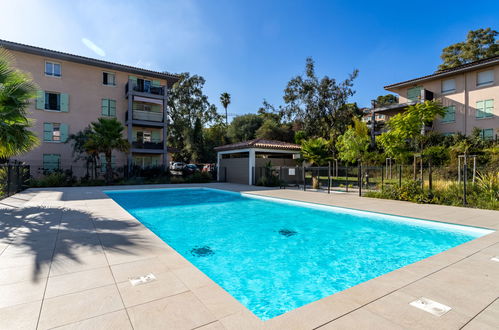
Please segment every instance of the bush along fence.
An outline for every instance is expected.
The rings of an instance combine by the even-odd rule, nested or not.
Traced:
[[[278,186],[282,188],[292,187],[304,190],[316,190],[328,192],[342,192],[355,193],[361,196],[391,199],[415,202],[474,207],[489,209],[499,209],[499,172],[495,169],[473,166],[468,166],[462,163],[458,167],[440,166],[434,166],[417,162],[413,165],[365,166],[361,164],[353,166],[333,162],[325,167],[316,167],[286,166],[258,167],[253,169],[254,184],[264,186]]]
[[[4,198],[10,196],[23,190],[29,187],[30,173],[30,169],[29,165],[25,165],[16,163],[9,163],[5,164],[0,164],[0,198]]]

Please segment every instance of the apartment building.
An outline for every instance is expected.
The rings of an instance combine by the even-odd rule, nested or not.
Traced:
[[[385,86],[385,89],[399,95],[399,104],[382,107],[374,106],[371,110],[371,116],[385,115],[384,120],[388,119],[394,115],[403,111],[410,105],[426,100],[439,100],[446,108],[446,115],[434,121],[432,129],[447,135],[459,133],[470,135],[474,128],[478,128],[483,139],[495,139],[499,133],[499,55],[491,58],[480,60],[425,76]]]
[[[69,135],[83,130],[100,117],[116,118],[126,126],[124,133],[132,146],[128,154],[114,152],[113,163],[114,167],[137,165],[143,167],[168,164],[172,150],[168,148],[165,142],[167,137],[167,105],[168,89],[180,78],[176,75],[148,70],[60,52],[3,40],[0,40],[0,45],[14,55],[16,68],[30,74],[39,89],[36,98],[30,106],[30,117],[35,121],[32,130],[39,136],[40,146],[16,159],[31,165],[33,175],[42,174],[44,170],[67,169],[71,167],[77,176],[85,174],[85,164],[75,160],[71,143],[66,143]],[[101,157],[100,165],[105,168],[105,158]]]

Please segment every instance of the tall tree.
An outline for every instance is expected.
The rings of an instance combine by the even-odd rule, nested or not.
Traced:
[[[375,102],[377,107],[381,106],[385,106],[393,104],[397,104],[399,101],[399,97],[393,94],[387,94],[385,95],[381,95],[376,98]]]
[[[197,119],[199,119],[202,127],[219,122],[221,118],[217,113],[216,105],[210,104],[207,97],[203,92],[205,81],[203,77],[196,75],[191,75],[188,73],[182,73],[179,81],[173,85],[168,99],[169,111],[169,141],[171,145],[181,150],[182,161],[190,161],[192,154],[186,143],[192,135]]]
[[[345,133],[339,137],[337,143],[338,156],[341,160],[352,163],[360,159],[363,160],[364,156],[365,156],[369,146],[370,140],[369,133],[367,125],[363,122],[356,118],[354,120],[354,125],[349,127]]]
[[[228,114],[227,109],[229,105],[231,102],[231,96],[229,93],[225,92],[223,93],[222,93],[220,97],[220,101],[225,110],[225,122],[227,126],[228,124]]]
[[[95,148],[90,149],[87,144],[90,139],[92,132],[91,126],[84,129],[74,134],[71,134],[66,142],[72,144],[73,150],[72,154],[75,161],[84,160],[86,165],[86,176],[90,178],[90,169],[92,169],[92,177],[95,178],[97,177],[97,160],[99,156],[99,151]]]
[[[419,103],[408,107],[406,111],[393,116],[387,123],[388,131],[381,134],[377,139],[384,149],[387,155],[391,157],[400,159],[407,151],[411,150],[422,152],[424,147],[422,143],[423,137],[426,133],[426,126],[430,124],[439,116],[445,116],[445,108],[437,102],[433,101],[426,101],[423,103]]]
[[[355,92],[352,88],[354,80],[358,74],[358,70],[354,70],[347,79],[340,83],[334,79],[327,76],[319,79],[315,72],[315,66],[314,61],[310,58],[306,58],[306,66],[305,75],[296,76],[289,81],[285,90],[284,100],[286,105],[283,110],[288,119],[297,120],[303,122],[303,128],[308,135],[311,136],[330,138],[330,130],[346,119],[341,114],[348,99]],[[348,118],[348,124],[350,124],[350,118]]]
[[[104,154],[106,159],[106,173],[105,177],[108,184],[113,180],[112,157],[113,149],[122,152],[127,152],[130,146],[128,141],[123,137],[124,126],[115,118],[98,118],[98,122],[92,122],[91,125],[92,131],[88,140],[85,144],[85,147],[91,154],[96,152]]]
[[[256,131],[260,128],[263,123],[264,119],[260,116],[256,114],[246,114],[234,118],[228,128],[227,134],[229,139],[234,143],[254,139],[256,136]]]
[[[466,40],[449,46],[443,49],[441,56],[443,63],[439,65],[438,70],[444,70],[475,61],[499,55],[499,40],[496,39],[499,34],[498,31],[493,30],[490,28],[473,30],[468,32]]]
[[[27,109],[31,99],[36,95],[36,85],[32,82],[31,78],[13,67],[13,56],[4,49],[0,49],[0,159],[4,159],[24,153],[30,150],[36,146],[38,142],[36,135],[29,130],[31,123],[27,117]]]

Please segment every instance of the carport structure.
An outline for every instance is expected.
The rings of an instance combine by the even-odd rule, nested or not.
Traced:
[[[217,155],[217,180],[222,181],[236,183],[240,183],[252,185],[256,183],[255,169],[259,167],[264,167],[270,160],[273,166],[296,166],[296,158],[299,158],[301,147],[296,144],[281,141],[260,139],[251,140],[220,146],[215,148]]]

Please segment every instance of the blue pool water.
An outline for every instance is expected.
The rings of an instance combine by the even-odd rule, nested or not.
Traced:
[[[266,320],[404,266],[441,252],[488,233],[486,229],[451,225],[374,213],[302,203],[253,197],[218,190],[200,189],[170,189],[123,191],[110,191],[106,193],[142,223],[238,300],[261,319]]]

